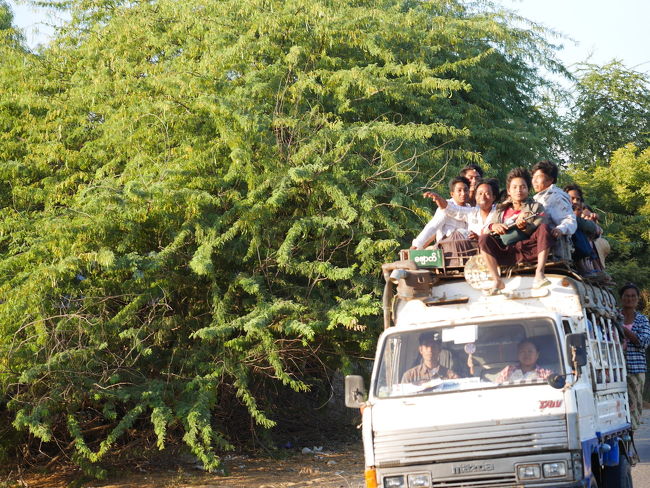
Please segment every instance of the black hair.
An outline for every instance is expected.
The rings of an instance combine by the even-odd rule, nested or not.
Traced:
[[[506,190],[508,190],[510,186],[511,181],[516,178],[522,178],[526,183],[529,190],[531,189],[532,185],[532,181],[531,176],[527,169],[522,167],[518,167],[520,168],[515,168],[511,170],[508,174],[506,178]]]
[[[466,184],[468,191],[470,187],[470,183],[468,179],[463,176],[457,176],[452,179],[449,183],[449,193],[453,193],[454,188],[457,183],[461,183]]]
[[[569,193],[570,191],[574,191],[578,192],[580,198],[584,203],[584,196],[582,188],[579,185],[575,184],[568,184],[570,185],[566,185],[563,189],[564,192]]]
[[[558,174],[558,168],[556,164],[548,160],[538,161],[531,169],[531,174],[533,174],[537,171],[540,170],[549,177],[554,184],[557,180]]]
[[[465,174],[470,170],[476,170],[481,178],[484,176],[484,172],[482,168],[477,164],[471,163],[460,170],[459,175],[465,177]]]
[[[641,297],[640,289],[639,288],[636,284],[629,282],[628,281],[619,291],[619,296],[622,297],[622,296],[626,290],[631,289],[637,290],[636,291],[638,296]]]
[[[527,338],[520,341],[517,346],[517,350],[519,350],[520,347],[527,343],[533,345],[537,353],[539,353],[539,349],[536,343],[531,339],[529,339]]]
[[[428,331],[430,332],[424,332],[420,334],[418,340],[420,345],[426,344],[437,343],[441,343],[440,336],[441,335],[437,332],[432,332]]]
[[[482,179],[482,178],[477,180],[476,185],[476,190],[481,185],[486,185],[490,186],[492,192],[494,197],[495,203],[499,197],[499,184],[497,178],[492,178]]]

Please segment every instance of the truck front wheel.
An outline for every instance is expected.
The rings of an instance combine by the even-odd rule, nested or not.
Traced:
[[[628,458],[621,453],[618,466],[611,466],[605,467],[604,476],[605,488],[633,488],[633,485],[631,473],[631,469]]]

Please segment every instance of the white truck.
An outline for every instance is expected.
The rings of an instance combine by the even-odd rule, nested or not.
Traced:
[[[628,405],[625,362],[613,295],[604,287],[587,283],[566,268],[546,269],[551,285],[534,291],[532,274],[524,269],[506,278],[505,293],[490,297],[480,290],[483,276],[418,269],[414,262],[405,260],[385,265],[384,332],[380,335],[368,394],[361,376],[346,376],[346,405],[361,410],[367,488],[538,487],[633,487],[630,471],[634,450]],[[406,372],[423,364],[422,337],[433,334],[437,342],[437,365],[450,374],[414,382]],[[518,356],[522,343],[533,343],[537,352],[536,374],[506,374],[524,367]]]

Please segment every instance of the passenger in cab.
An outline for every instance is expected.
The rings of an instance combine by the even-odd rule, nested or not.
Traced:
[[[515,168],[509,172],[506,181],[507,200],[497,206],[496,211],[488,225],[489,233],[482,234],[479,238],[479,247],[487,265],[490,275],[493,280],[493,287],[489,290],[488,294],[498,294],[505,286],[498,273],[498,266],[509,266],[525,262],[532,263],[537,261],[533,288],[540,288],[550,284],[544,273],[544,269],[550,249],[555,241],[546,222],[543,206],[528,197],[531,184],[531,176],[525,168]]]
[[[541,367],[537,364],[539,357],[539,352],[535,343],[530,340],[523,340],[518,345],[518,355],[517,353],[518,364],[506,366],[495,378],[495,382],[500,384],[505,382],[512,381],[539,379],[545,380],[553,371]]]
[[[499,193],[498,180],[491,178],[486,180],[478,179],[476,186],[476,206],[472,207],[464,206],[458,206],[453,202],[449,202],[439,195],[433,192],[425,192],[424,197],[432,199],[440,208],[444,210],[445,214],[459,220],[463,220],[467,222],[468,230],[468,238],[474,241],[478,241],[479,236],[486,231],[487,226],[496,211],[495,201]]]
[[[418,351],[421,358],[421,363],[405,372],[402,378],[402,383],[422,383],[429,380],[436,379],[455,379],[459,376],[451,370],[445,367],[440,364],[440,355],[442,350],[442,346],[438,334],[430,332],[425,332],[420,334]]]
[[[417,237],[413,240],[411,249],[424,249],[432,243],[434,239],[439,243],[444,239],[450,237],[455,231],[461,231],[462,238],[466,237],[467,224],[464,220],[460,220],[444,213],[442,209],[437,209],[432,219],[426,225]],[[448,202],[453,203],[459,206],[468,206],[469,189],[470,183],[466,178],[459,176],[451,180],[449,184],[449,189],[451,196]]]
[[[483,178],[484,173],[482,168],[476,164],[469,164],[460,171],[459,175],[466,178],[470,182],[468,202],[471,206],[476,206],[476,192],[479,180]]]
[[[555,185],[558,174],[558,167],[550,161],[540,161],[534,165],[531,171],[532,177],[532,185],[536,192],[534,200],[543,205],[546,214],[549,227],[556,242],[553,252],[556,258],[567,260],[571,260],[569,240],[578,227],[569,195]]]

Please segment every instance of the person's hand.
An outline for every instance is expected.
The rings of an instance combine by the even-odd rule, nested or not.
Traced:
[[[526,218],[530,216],[530,212],[521,212],[517,218],[515,224],[518,229],[522,230],[522,231],[526,229],[527,224],[526,222]]]
[[[440,195],[434,192],[425,192],[423,195],[424,198],[429,198],[433,200],[441,209],[445,209],[447,206],[447,201]]]
[[[639,345],[640,343],[638,336],[638,335],[625,327],[622,328],[626,339],[636,345]]]
[[[416,246],[412,246],[408,249],[412,250],[416,250],[418,248]]]
[[[554,228],[551,232],[554,238],[558,238],[563,235],[563,234],[561,230],[557,228]]]
[[[471,231],[470,231],[468,235],[468,239],[477,241],[479,236],[475,233],[476,232]]]
[[[508,228],[505,224],[499,223],[495,223],[490,226],[490,230],[495,233],[501,235],[502,235],[506,233]]]
[[[592,212],[585,208],[582,213],[582,218],[586,220],[589,220],[594,222],[598,222],[599,220],[599,215],[596,213]]]

